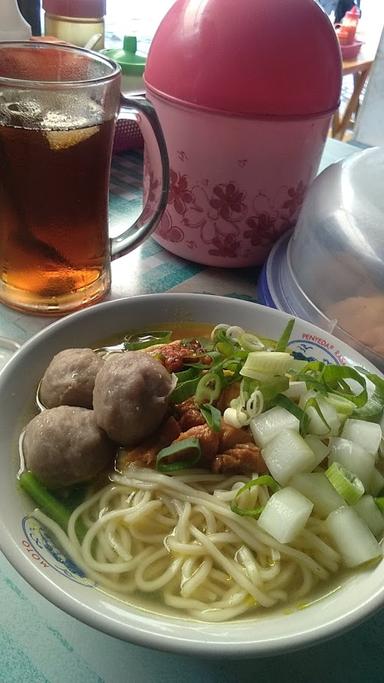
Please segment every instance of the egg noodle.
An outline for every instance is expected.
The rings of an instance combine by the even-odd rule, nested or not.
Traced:
[[[67,534],[52,520],[38,509],[33,515],[55,535],[62,548],[99,587],[126,599],[131,594],[158,595],[166,605],[200,620],[213,621],[227,621],[256,608],[269,608],[287,602],[299,603],[320,581],[325,580],[338,570],[341,562],[339,554],[330,546],[327,538],[325,522],[311,515],[305,528],[290,545],[280,543],[259,528],[254,519],[236,514],[231,509],[230,504],[236,494],[250,478],[244,475],[228,476],[195,469],[168,475],[150,469],[130,466],[125,474],[110,474],[111,483],[89,496],[71,515]],[[269,497],[267,486],[255,486],[241,494],[242,501],[248,505],[265,504]],[[75,531],[79,518],[87,532],[80,543]]]

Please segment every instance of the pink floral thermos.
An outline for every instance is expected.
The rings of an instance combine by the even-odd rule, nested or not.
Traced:
[[[338,105],[341,85],[341,60],[338,42],[331,22],[314,0],[214,0],[177,0],[160,25],[152,43],[145,72],[147,95],[155,107],[163,129],[170,159],[171,181],[167,208],[154,237],[163,247],[180,256],[202,264],[223,267],[241,267],[261,264],[280,235],[294,225],[306,191],[317,171],[332,114]],[[145,158],[145,186],[149,185],[151,169]]]

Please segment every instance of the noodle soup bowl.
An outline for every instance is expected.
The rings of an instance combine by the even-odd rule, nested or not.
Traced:
[[[301,604],[290,604],[268,610],[261,609],[227,622],[204,622],[162,607],[158,602],[144,608],[137,603],[134,595],[128,603],[97,588],[51,538],[32,514],[33,504],[17,485],[19,434],[32,415],[37,385],[53,355],[59,351],[73,346],[96,347],[106,339],[125,335],[128,330],[154,329],[161,323],[226,323],[236,325],[270,338],[278,338],[289,319],[287,314],[249,302],[207,295],[183,294],[159,294],[122,299],[97,305],[71,315],[50,325],[27,342],[11,359],[0,374],[0,432],[2,436],[0,448],[1,465],[0,492],[0,546],[10,563],[39,593],[67,613],[99,630],[134,643],[163,650],[205,656],[252,657],[269,655],[304,647],[337,635],[368,617],[384,604],[384,561],[359,571],[339,576]],[[316,359],[334,363],[359,365],[375,371],[372,365],[347,345],[307,322],[296,320],[289,345],[298,358]]]

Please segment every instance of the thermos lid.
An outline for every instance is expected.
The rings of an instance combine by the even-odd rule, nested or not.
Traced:
[[[272,117],[306,117],[334,111],[338,107],[341,84],[341,60],[339,44],[331,21],[315,0],[201,0],[177,0],[160,24],[150,47],[144,76],[147,88],[167,98],[199,107],[245,115]]]
[[[105,49],[100,52],[119,64],[122,70],[123,74],[131,76],[142,76],[143,74],[146,62],[146,58],[136,54],[137,48],[137,39],[133,36],[124,36],[123,45],[123,49]]]
[[[95,18],[104,17],[106,13],[106,0],[43,0],[42,6],[45,11],[53,15],[77,18]]]

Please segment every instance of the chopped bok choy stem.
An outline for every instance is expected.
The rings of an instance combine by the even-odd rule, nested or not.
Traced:
[[[367,491],[374,496],[378,496],[384,489],[384,478],[380,471],[376,468],[374,468],[372,474]]]
[[[284,429],[290,429],[299,432],[300,423],[298,418],[296,417],[286,409],[279,406],[274,407],[257,416],[250,421],[250,428],[256,444],[262,448],[278,434]]]
[[[288,388],[282,392],[288,398],[295,401],[299,401],[303,395],[307,393],[307,389],[306,385],[304,381],[291,381]]]
[[[326,521],[328,531],[337,549],[342,557],[345,566],[352,568],[382,557],[382,551],[380,546],[372,532],[353,507],[349,506],[344,506],[330,513]]]
[[[341,438],[347,439],[360,446],[366,451],[374,455],[377,455],[382,437],[382,433],[380,425],[372,422],[366,422],[361,420],[348,418],[346,421],[341,432]]]
[[[346,504],[344,500],[323,472],[311,472],[309,473],[302,473],[294,475],[290,481],[290,485],[311,501],[314,505],[314,513],[324,520],[332,511]]]
[[[365,522],[374,535],[378,538],[384,531],[384,516],[380,510],[373,497],[369,495],[364,495],[353,507],[353,508]]]
[[[304,527],[313,509],[313,503],[292,487],[285,487],[273,494],[267,502],[259,518],[258,523],[260,527],[274,538],[281,543],[290,543]]]
[[[262,451],[263,458],[272,476],[281,486],[285,486],[294,475],[301,472],[309,472],[315,467],[315,455],[309,446],[296,430],[292,429],[283,429],[270,441],[269,441]]]
[[[328,461],[329,465],[336,462],[351,472],[360,479],[365,489],[368,489],[373,472],[375,464],[374,456],[358,445],[347,439],[336,437],[331,440]]]
[[[329,444],[325,444],[320,438],[314,435],[309,434],[304,437],[305,442],[306,442],[313,452],[315,456],[315,468],[322,463],[328,455],[330,448]]]
[[[328,402],[326,398],[320,396],[315,392],[311,391],[302,396],[299,402],[299,406],[304,410],[308,418],[307,432],[319,436],[334,435],[338,435],[341,425],[341,421],[339,416],[335,407]]]

